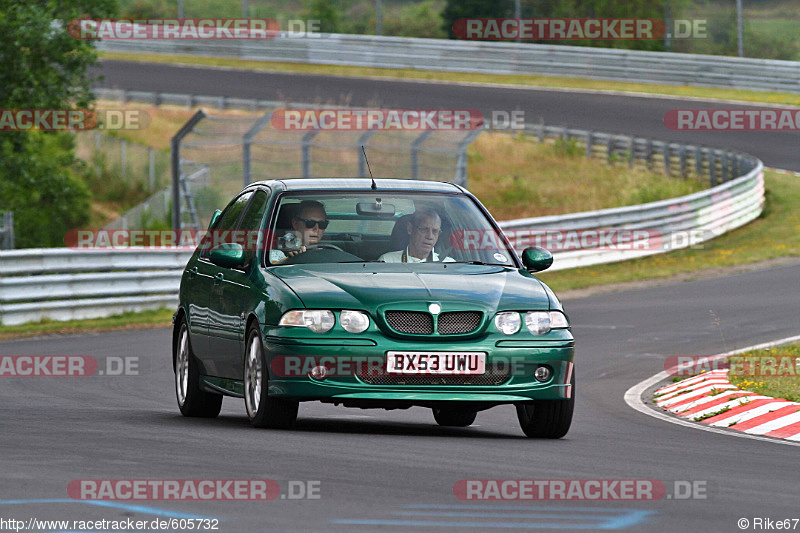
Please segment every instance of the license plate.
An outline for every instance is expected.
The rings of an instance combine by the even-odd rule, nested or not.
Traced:
[[[409,352],[389,351],[387,355],[387,374],[431,374],[460,375],[485,374],[486,353],[478,352]]]

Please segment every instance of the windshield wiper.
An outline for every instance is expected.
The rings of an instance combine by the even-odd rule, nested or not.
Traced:
[[[343,261],[337,262],[340,264],[362,263],[385,263],[385,261],[379,260],[358,260],[354,261]]]
[[[507,265],[498,263],[488,263],[481,261],[473,260],[469,260],[471,261],[454,261],[454,263],[467,264],[487,266],[497,266],[508,267],[511,265]]]

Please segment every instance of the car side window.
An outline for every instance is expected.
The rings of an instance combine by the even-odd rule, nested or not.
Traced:
[[[264,191],[258,190],[246,210],[237,229],[245,234],[243,234],[246,261],[245,262],[246,267],[250,265],[254,257],[258,242],[259,232],[268,197]]]
[[[226,208],[220,216],[217,222],[207,237],[210,241],[203,251],[201,257],[207,258],[211,248],[225,242],[232,242],[233,237],[232,233],[236,226],[249,200],[254,193],[251,191],[238,197],[231,203]]]

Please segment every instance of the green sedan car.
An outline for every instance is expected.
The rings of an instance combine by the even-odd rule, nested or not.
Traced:
[[[450,183],[379,179],[294,179],[253,183],[240,192],[223,211],[215,212],[208,231],[183,272],[173,334],[173,365],[178,406],[184,416],[216,417],[224,396],[244,398],[248,417],[254,427],[289,428],[296,420],[300,401],[318,401],[356,408],[403,409],[418,406],[430,408],[438,425],[468,427],[479,411],[506,404],[515,404],[521,429],[528,437],[559,438],[569,432],[575,399],[574,338],[559,299],[533,273],[550,267],[553,255],[538,247],[525,248],[520,257],[486,209],[466,189]]]

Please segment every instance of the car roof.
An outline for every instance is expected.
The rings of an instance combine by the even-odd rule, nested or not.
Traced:
[[[362,191],[371,191],[372,180],[364,178],[299,178],[295,179],[271,180],[254,183],[250,186],[265,185],[287,191],[320,190],[331,189]],[[462,188],[452,183],[404,179],[375,179],[376,190],[411,191],[456,192],[465,192]]]

